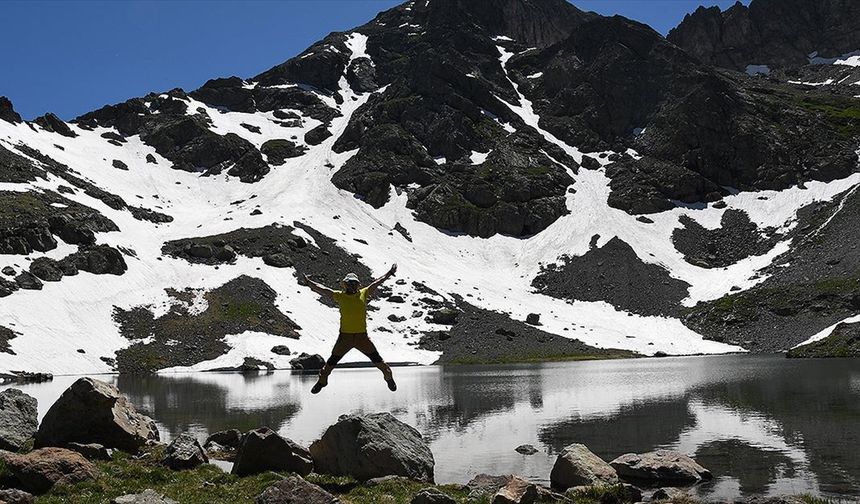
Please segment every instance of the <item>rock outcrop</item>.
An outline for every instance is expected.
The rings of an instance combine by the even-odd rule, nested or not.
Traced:
[[[56,484],[71,484],[95,478],[97,474],[97,468],[78,453],[62,448],[41,448],[25,454],[17,454],[9,452],[0,452],[0,458],[4,463],[7,470],[16,483],[17,487],[30,493],[39,494],[45,493]]]
[[[613,485],[619,482],[618,476],[615,469],[609,464],[594,454],[584,444],[571,444],[564,448],[557,458],[550,475],[551,487],[561,490],[565,490],[571,487],[587,485]]]
[[[388,475],[400,475],[419,481],[434,482],[434,459],[429,447],[417,430],[393,417],[389,412],[362,415],[342,415],[337,423],[327,428],[322,437],[309,447],[317,472],[335,475],[350,475],[361,481]]]
[[[147,489],[142,492],[135,494],[127,494],[114,499],[111,504],[178,504],[177,502],[151,489]]]
[[[17,389],[11,388],[0,391],[0,450],[18,451],[32,438],[38,428],[37,413],[37,400]]]
[[[167,446],[163,463],[172,469],[177,470],[191,469],[205,463],[209,462],[208,457],[196,438],[191,434],[187,432],[179,435]]]
[[[666,450],[659,450],[643,454],[624,454],[609,463],[621,478],[639,481],[673,484],[691,484],[703,480],[712,479],[711,473],[688,456],[677,452]]]
[[[152,419],[136,411],[135,406],[112,385],[90,378],[80,378],[69,387],[48,410],[35,436],[35,447],[63,446],[68,442],[95,443],[129,452],[135,452],[146,443],[160,439],[157,428]]]
[[[258,473],[270,470],[277,471],[290,471],[304,476],[310,473],[314,468],[314,462],[309,451],[288,439],[282,437],[267,427],[263,427],[243,434],[231,473],[241,476]]]
[[[699,7],[693,14],[688,14],[678,26],[669,32],[667,39],[705,62],[713,65],[744,71],[748,65],[766,65],[772,67],[798,66],[808,64],[810,53],[829,59],[860,49],[860,5],[849,0],[753,0],[748,6],[738,2],[724,11],[717,7]]]

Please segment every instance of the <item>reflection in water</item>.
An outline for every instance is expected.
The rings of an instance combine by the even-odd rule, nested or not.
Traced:
[[[388,411],[418,428],[429,440],[435,457],[438,482],[465,482],[478,472],[519,474],[545,483],[556,455],[567,444],[581,441],[606,460],[624,453],[671,447],[694,456],[715,474],[715,480],[697,488],[699,495],[722,500],[750,494],[821,493],[827,495],[860,495],[860,386],[860,360],[800,361],[773,356],[722,356],[502,366],[422,367],[396,369],[399,391],[390,394],[376,369],[339,369],[320,396],[308,394],[315,377],[284,372],[254,376],[208,373],[146,377],[101,377],[115,383],[139,408],[156,419],[167,438],[189,429],[199,436],[227,428],[250,429],[264,424],[307,446],[343,413]],[[20,386],[40,401],[40,414],[74,379],[59,376],[54,383]],[[527,442],[542,450],[534,456],[519,455],[513,448]]]
[[[204,434],[232,428],[246,431],[262,426],[277,428],[298,413],[301,408],[300,403],[289,400],[289,389],[297,385],[287,374],[277,376],[231,374],[222,374],[136,377],[118,376],[115,385],[123,391],[140,410],[158,421],[160,428],[174,435],[187,430]],[[273,402],[272,397],[284,398]]]

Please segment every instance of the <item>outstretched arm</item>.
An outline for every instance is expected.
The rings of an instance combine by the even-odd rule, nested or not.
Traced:
[[[394,275],[397,269],[397,265],[395,263],[387,273],[372,282],[368,285],[367,290],[368,294],[372,294],[379,285],[389,278]]]
[[[328,296],[332,296],[334,293],[334,291],[323,285],[313,281],[308,275],[302,275],[309,288],[315,292],[321,295]]]

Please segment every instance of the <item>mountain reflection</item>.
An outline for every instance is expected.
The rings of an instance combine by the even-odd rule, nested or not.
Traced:
[[[290,400],[289,381],[275,384],[271,375],[211,374],[179,375],[158,375],[142,377],[118,375],[116,385],[141,411],[157,420],[161,427],[173,435],[189,430],[204,434],[232,428],[250,430],[264,425],[276,429],[298,413],[301,408],[300,403]],[[248,399],[242,391],[247,392],[255,388],[270,399],[256,404]]]

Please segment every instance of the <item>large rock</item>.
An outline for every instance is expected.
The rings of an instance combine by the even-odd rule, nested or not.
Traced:
[[[73,451],[61,448],[41,448],[25,454],[17,454],[9,452],[0,452],[0,458],[5,464],[7,471],[16,482],[15,486],[30,493],[39,494],[45,493],[56,484],[72,484],[86,480],[95,478],[97,473],[96,467],[79,454]]]
[[[186,432],[181,434],[170,443],[167,447],[163,463],[172,469],[177,470],[190,469],[210,461],[196,438],[189,433]]]
[[[454,498],[448,495],[436,488],[432,487],[428,487],[421,490],[411,499],[410,504],[456,504],[457,502]]]
[[[151,489],[147,489],[142,492],[137,494],[128,494],[115,498],[112,502],[112,504],[178,504],[177,502],[162,495]]]
[[[18,489],[2,489],[0,492],[0,502],[8,504],[33,504],[35,500],[34,496],[31,494]]]
[[[393,417],[390,413],[384,412],[364,415],[342,415],[337,423],[329,427],[320,439],[314,442],[310,449],[317,472],[335,475],[350,475],[362,481],[381,476],[392,475],[405,476],[418,481],[434,482],[434,459],[429,447],[417,430]]]
[[[492,499],[492,504],[532,504],[537,501],[538,495],[538,489],[536,485],[529,482],[519,477],[515,476],[510,478],[508,482],[496,492]]]
[[[620,477],[628,479],[658,483],[677,484],[684,484],[693,483],[703,480],[711,479],[711,473],[688,456],[677,452],[666,450],[659,450],[643,454],[626,454],[617,458],[610,463]]]
[[[242,438],[231,473],[241,476],[258,473],[270,470],[277,471],[289,471],[297,473],[303,476],[309,474],[315,467],[310,453],[304,448],[290,440],[282,437],[267,427],[263,427],[246,433]]]
[[[238,448],[242,439],[242,433],[237,429],[227,429],[229,430],[220,431],[210,434],[204,442],[204,448],[212,443],[216,443],[222,447],[233,448]]]
[[[320,370],[325,364],[325,360],[321,355],[317,354],[311,355],[303,352],[297,357],[291,360],[290,361],[291,368],[295,370]]]
[[[77,452],[89,460],[111,460],[113,456],[113,450],[97,443],[79,443],[73,442],[67,444],[64,448]]]
[[[90,378],[81,378],[72,384],[48,410],[35,436],[35,447],[62,446],[69,442],[88,443],[96,443],[134,453],[147,442],[158,440],[159,436],[155,422],[150,418],[137,412],[133,404],[112,385]]]
[[[320,487],[297,476],[291,476],[265,489],[255,500],[255,504],[337,504],[341,502],[340,500]]]
[[[37,412],[37,400],[17,389],[7,389],[0,392],[0,449],[14,451],[18,451],[35,433],[38,427]]]
[[[575,443],[564,448],[557,458],[550,475],[551,484],[553,488],[564,490],[571,487],[586,485],[617,484],[619,480],[615,469],[609,464],[591,452],[585,445]]]

